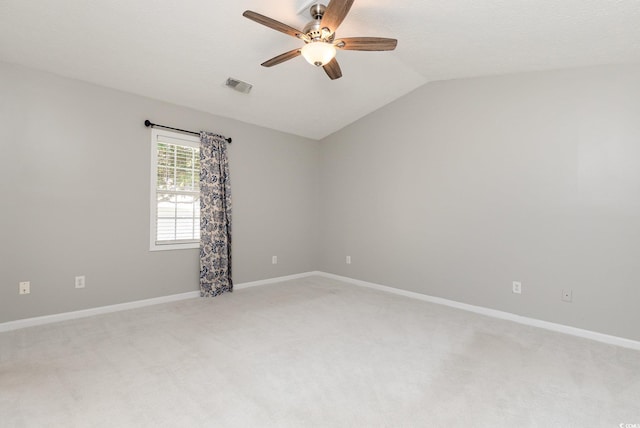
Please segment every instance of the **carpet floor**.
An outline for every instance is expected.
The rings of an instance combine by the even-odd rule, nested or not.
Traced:
[[[551,332],[318,277],[311,277],[267,286],[244,289],[212,299],[194,299],[19,330],[0,334],[0,427],[546,427],[614,427],[640,423],[640,352]]]

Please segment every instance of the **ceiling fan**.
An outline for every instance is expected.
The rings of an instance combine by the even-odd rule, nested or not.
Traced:
[[[396,39],[373,37],[353,37],[336,39],[335,34],[338,27],[344,20],[355,0],[330,0],[328,6],[317,4],[311,6],[310,12],[313,19],[301,31],[268,17],[249,10],[244,12],[243,16],[268,27],[304,41],[305,46],[279,55],[261,64],[265,67],[271,67],[277,65],[301,55],[311,64],[323,68],[328,76],[333,80],[342,77],[342,72],[336,58],[336,49],[345,50],[372,51],[387,51],[394,50],[398,44]]]

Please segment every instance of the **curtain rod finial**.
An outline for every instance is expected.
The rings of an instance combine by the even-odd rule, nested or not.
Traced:
[[[145,122],[144,123],[146,127],[149,127],[153,125],[149,120],[145,120]]]

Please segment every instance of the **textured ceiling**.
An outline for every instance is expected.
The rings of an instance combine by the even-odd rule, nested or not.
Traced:
[[[640,0],[356,0],[351,12],[338,31],[338,36],[374,36],[398,38],[399,44],[395,52],[370,52],[338,51],[344,78],[330,82],[322,69],[315,69],[300,57],[267,70],[258,64],[276,55],[300,46],[302,42],[241,17],[248,8],[300,29],[310,18],[297,14],[306,0],[185,0],[177,1],[155,0],[0,0],[0,61],[15,63],[193,108],[314,139],[321,139],[427,82],[444,79],[613,63],[640,63]],[[250,95],[239,94],[223,86],[229,76],[253,83],[254,89]]]

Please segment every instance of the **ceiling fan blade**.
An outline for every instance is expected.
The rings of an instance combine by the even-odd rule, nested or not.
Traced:
[[[329,63],[322,67],[331,80],[335,80],[342,77],[342,73],[339,65],[336,59],[334,57]]]
[[[334,42],[335,47],[344,50],[373,51],[387,51],[394,50],[398,44],[396,39],[373,37],[352,37],[350,38],[342,38]]]
[[[279,64],[294,58],[301,54],[301,49],[297,49],[290,51],[277,56],[261,64],[264,67],[271,67]]]
[[[252,11],[247,10],[243,14],[243,16],[256,22],[263,25],[286,34],[290,35],[299,39],[306,40],[307,36],[299,30],[282,23],[273,19]]]
[[[322,28],[328,28],[333,34],[345,18],[354,2],[354,0],[331,0],[324,13],[321,23]]]

